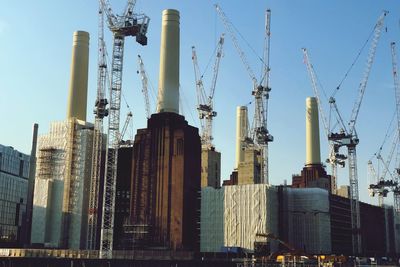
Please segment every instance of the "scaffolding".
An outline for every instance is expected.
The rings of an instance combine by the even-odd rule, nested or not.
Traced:
[[[51,179],[54,171],[56,158],[55,159],[56,153],[57,151],[55,147],[46,147],[38,150],[37,155],[37,166],[38,164],[37,176],[41,178],[42,179]]]
[[[202,189],[201,208],[201,239],[200,243],[202,252],[220,252],[222,247],[240,247],[249,252],[253,252],[257,233],[271,233],[278,234],[278,198],[276,188],[265,184],[250,184],[242,185],[226,186],[220,189],[214,189],[207,187]],[[269,240],[272,252],[278,250],[278,243],[274,240]]]
[[[32,223],[32,233],[36,232],[32,238],[32,243],[43,243],[48,246],[64,248],[82,248],[83,239],[82,230],[82,217],[87,216],[85,189],[87,178],[90,174],[92,128],[91,124],[71,118],[66,121],[54,122],[51,124],[49,133],[39,137],[38,144],[36,181],[34,197],[34,207]],[[44,229],[43,233],[39,233],[39,229]]]

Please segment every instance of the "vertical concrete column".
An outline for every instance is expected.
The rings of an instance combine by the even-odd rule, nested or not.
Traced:
[[[306,99],[306,165],[321,164],[320,153],[320,145],[319,128],[318,105],[316,97],[310,97]]]
[[[38,124],[34,122],[33,129],[32,140],[32,144],[30,158],[29,176],[28,181],[28,188],[26,206],[26,223],[24,231],[24,244],[27,245],[31,243],[31,236],[32,222],[33,202],[33,198],[35,183],[36,160],[37,141],[38,133]]]
[[[243,150],[244,140],[247,136],[248,122],[247,107],[245,106],[238,106],[236,112],[236,150],[235,165],[235,169],[237,169],[239,165],[239,163],[244,161],[244,152]]]
[[[73,35],[73,46],[72,53],[71,72],[70,81],[68,102],[67,107],[67,119],[75,117],[77,119],[81,120],[86,121],[87,97],[88,71],[89,49],[89,33],[82,31],[76,31]]]
[[[162,28],[161,37],[160,58],[159,81],[158,96],[157,111],[158,113],[165,112],[170,112],[179,113],[179,60],[180,38],[180,24],[179,20],[180,18],[179,11],[171,9],[163,10],[162,17]]]

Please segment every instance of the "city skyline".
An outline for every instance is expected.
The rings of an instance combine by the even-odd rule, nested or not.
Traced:
[[[271,36],[271,94],[269,110],[268,127],[275,140],[270,146],[270,180],[272,184],[282,184],[285,178],[290,184],[292,174],[299,173],[305,161],[305,97],[313,95],[309,78],[303,60],[301,48],[307,46],[313,64],[329,97],[337,86],[372,30],[375,23],[383,9],[389,10],[373,66],[356,128],[360,138],[358,149],[358,161],[360,200],[370,203],[377,203],[377,199],[371,200],[367,194],[367,161],[377,150],[381,144],[395,109],[390,49],[390,41],[399,41],[399,19],[395,11],[400,5],[390,1],[332,1],[328,3],[317,1],[254,1],[252,5],[219,1],[222,9],[259,56],[262,52],[263,40],[264,11],[270,7],[272,11]],[[0,12],[0,37],[8,42],[0,42],[0,56],[6,64],[1,65],[0,70],[3,75],[0,102],[3,130],[0,134],[0,143],[10,145],[25,153],[30,153],[32,123],[39,122],[39,134],[47,132],[51,121],[65,120],[66,114],[67,95],[69,83],[72,33],[76,30],[90,31],[90,49],[88,111],[88,122],[94,122],[92,111],[95,102],[97,71],[97,2],[66,1],[59,3],[48,1],[33,4],[25,0],[23,13],[20,8],[21,4],[9,3]],[[132,39],[128,39],[125,51],[123,95],[133,112],[134,129],[147,127],[140,80],[137,70],[137,54],[141,54],[155,92],[151,100],[153,112],[155,109],[155,97],[158,81],[158,65],[161,21],[161,9],[175,8],[181,11],[181,89],[184,115],[190,124],[199,127],[196,111],[195,83],[191,57],[191,46],[196,45],[200,68],[204,69],[224,28],[213,7],[214,1],[205,1],[196,5],[175,1],[138,1],[136,10],[151,17],[147,47],[140,47]],[[214,122],[214,145],[222,154],[222,179],[227,179],[234,166],[235,107],[252,101],[252,84],[228,36],[226,37],[215,98],[215,110],[219,113]],[[358,84],[362,77],[369,46],[369,42],[336,96],[339,107],[347,121],[357,95]],[[255,73],[259,75],[261,66],[255,55],[241,38],[240,43]],[[320,123],[321,160],[327,157],[327,143]],[[339,185],[348,184],[346,169],[339,172]],[[208,90],[212,67],[208,67],[204,87]],[[112,54],[110,33],[106,29],[108,53]],[[117,14],[124,8],[117,5],[116,1],[109,1]],[[127,110],[123,108],[120,121],[124,121]],[[254,107],[249,105],[250,122]],[[127,106],[123,100],[122,107]],[[386,147],[390,147],[390,139]]]

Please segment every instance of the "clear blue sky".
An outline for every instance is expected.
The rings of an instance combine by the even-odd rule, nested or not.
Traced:
[[[269,111],[269,129],[275,140],[270,146],[270,179],[273,184],[282,184],[285,178],[290,184],[292,174],[300,172],[305,162],[305,98],[312,95],[311,84],[303,61],[301,47],[308,48],[319,78],[328,94],[335,88],[367,38],[383,9],[391,11],[386,20],[387,29],[382,34],[357,124],[360,141],[358,148],[358,162],[360,195],[363,201],[376,203],[367,195],[367,161],[381,144],[395,108],[390,49],[389,42],[400,41],[399,12],[400,2],[391,0],[337,0],[333,1],[309,0],[236,1],[222,0],[218,2],[235,26],[260,56],[263,45],[264,10],[268,8],[272,9],[271,42],[271,93]],[[84,30],[91,33],[88,107],[89,121],[93,121],[92,111],[94,104],[96,88],[97,40],[97,1],[66,0],[62,1],[17,1],[5,0],[0,11],[0,144],[10,145],[23,152],[30,153],[32,123],[39,122],[39,133],[46,133],[51,121],[64,120],[66,113],[67,94],[69,83],[72,35],[75,30]],[[151,19],[148,35],[149,45],[141,48],[133,39],[126,41],[123,87],[124,95],[134,114],[134,128],[144,128],[146,123],[140,80],[137,74],[137,53],[142,55],[152,84],[157,89],[161,16],[162,9],[175,8],[181,12],[181,78],[183,110],[190,124],[200,126],[197,118],[194,76],[191,58],[191,46],[196,45],[200,66],[203,70],[213,51],[219,35],[224,29],[213,7],[214,1],[152,0],[138,1],[136,11],[146,13]],[[215,108],[218,113],[214,126],[215,146],[222,154],[222,179],[228,178],[234,164],[235,107],[251,101],[251,82],[230,40],[227,36],[215,96]],[[337,95],[337,101],[345,120],[349,118],[366,60],[369,45]],[[260,65],[252,51],[241,39],[241,44],[255,73],[259,73]],[[321,127],[321,158],[325,159],[327,155],[327,142]],[[110,0],[115,12],[121,12],[126,1]],[[339,184],[348,184],[346,169],[339,173]],[[209,68],[205,81],[207,89],[211,74]],[[125,119],[126,110],[123,106],[121,121]],[[111,54],[111,39],[107,43]],[[156,102],[151,99],[153,111]],[[254,108],[250,105],[251,117]]]

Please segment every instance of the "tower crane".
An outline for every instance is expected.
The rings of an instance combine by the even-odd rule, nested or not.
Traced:
[[[366,66],[363,77],[359,85],[358,92],[358,96],[352,110],[348,127],[345,125],[334,98],[330,96],[329,103],[334,109],[339,120],[342,130],[338,133],[330,133],[328,137],[329,141],[333,142],[336,147],[339,148],[343,146],[347,146],[348,156],[349,175],[350,191],[351,223],[352,229],[352,237],[353,253],[356,255],[361,253],[360,217],[359,202],[357,164],[356,147],[359,142],[358,136],[355,127],[368,80],[369,76],[376,52],[377,44],[381,34],[382,28],[384,24],[384,19],[388,12],[387,11],[383,11],[376,24],[374,29],[374,33],[369,52]]]
[[[373,157],[377,158],[378,165],[378,172],[376,172],[371,160],[368,161],[368,168],[370,180],[369,191],[371,197],[378,196],[378,200],[379,206],[383,206],[384,202],[384,199],[390,191],[394,191],[394,190],[397,185],[396,178],[394,177],[395,173],[390,172],[389,167],[391,164],[395,150],[398,145],[399,138],[398,137],[398,132],[396,131],[392,145],[389,151],[388,156],[386,161],[383,159],[382,154],[383,145],[385,142],[391,127],[389,127],[388,132],[385,137],[383,144],[379,148],[378,152],[374,153]],[[382,175],[379,171],[381,164],[383,168]],[[388,173],[391,179],[385,179]]]
[[[127,116],[124,123],[123,127],[120,134],[120,142],[122,143],[124,137],[129,125],[130,125],[130,124],[132,120],[133,115],[131,111],[130,110],[127,114]]]
[[[376,181],[376,184],[371,183],[369,187],[370,195],[371,196],[379,195],[378,196],[378,203],[380,207],[382,207],[384,203],[384,197],[386,197],[388,193],[388,190],[383,185],[384,181],[383,176],[379,177],[375,169],[371,160],[369,160],[367,164],[368,164],[368,170],[369,176],[371,181]],[[382,158],[378,156],[378,160]]]
[[[208,96],[206,94],[203,83],[203,77],[200,73],[200,69],[199,69],[196,51],[194,46],[192,46],[192,59],[194,67],[196,86],[198,104],[197,108],[201,124],[202,133],[201,136],[202,147],[204,148],[211,149],[215,147],[212,143],[213,138],[212,133],[212,122],[214,117],[217,116],[217,112],[214,109],[214,96],[218,74],[219,66],[222,55],[222,52],[224,40],[224,34],[222,34],[219,40],[217,45],[216,56],[213,71],[213,75],[210,88],[210,92]]]
[[[142,92],[144,96],[145,103],[146,115],[147,119],[149,119],[151,115],[150,106],[150,104],[148,92],[148,80],[147,73],[146,73],[143,61],[140,55],[138,55],[138,61],[139,69],[138,74],[139,72],[141,76],[142,86]]]
[[[254,74],[242,49],[240,48],[239,43],[234,32],[233,25],[220,6],[216,3],[215,7],[236,49],[243,64],[253,83],[252,95],[254,96],[255,109],[252,129],[251,130],[251,135],[254,143],[261,151],[262,164],[261,165],[261,179],[262,183],[269,183],[268,147],[269,142],[273,142],[273,136],[269,133],[267,121],[268,115],[268,106],[269,94],[271,90],[269,83],[270,63],[269,65],[270,49],[270,33],[271,13],[270,9],[266,10],[266,16],[264,46],[264,51],[263,53],[261,78],[259,82]]]
[[[146,34],[150,18],[143,14],[134,14],[133,10],[136,0],[128,0],[124,13],[121,15],[114,14],[108,0],[100,0],[101,10],[106,14],[108,27],[113,35],[113,46],[110,82],[110,92],[108,112],[109,121],[108,128],[108,137],[106,150],[104,187],[103,194],[102,220],[100,242],[100,258],[112,258],[113,236],[114,213],[115,207],[115,200],[116,180],[118,160],[118,150],[120,142],[120,134],[119,130],[120,124],[120,114],[121,98],[122,82],[124,47],[125,37],[131,36],[135,36],[138,43],[142,45],[147,45],[147,39]]]
[[[89,194],[88,224],[87,239],[87,249],[94,250],[96,247],[98,218],[99,188],[101,168],[103,144],[103,121],[104,117],[108,116],[108,111],[107,106],[108,102],[105,96],[107,70],[106,49],[104,39],[104,13],[102,7],[102,1],[99,0],[98,23],[98,59],[97,82],[97,97],[95,103],[95,107],[94,111],[95,117],[93,140],[92,164],[91,175]]]
[[[316,96],[320,116],[322,119],[323,124],[326,137],[328,138],[330,132],[329,125],[324,112],[317,83],[317,79],[315,71],[313,66],[310,60],[308,52],[306,48],[302,48],[304,59],[310,78],[315,98]],[[339,147],[332,142],[328,140],[329,144],[329,157],[327,161],[331,166],[332,175],[331,186],[331,190],[332,194],[336,194],[337,190],[337,164],[344,168],[346,156],[342,154],[339,154]]]
[[[397,135],[399,142],[400,140],[400,85],[398,75],[397,58],[396,47],[394,42],[391,43],[392,61],[392,68],[393,68],[392,72],[394,80],[394,84],[396,104],[397,126]],[[395,177],[394,182],[397,185],[393,188],[394,196],[394,207],[397,212],[400,212],[400,188],[399,183],[400,167],[399,165],[396,169]],[[400,160],[400,149],[398,146],[397,151],[397,160]]]

